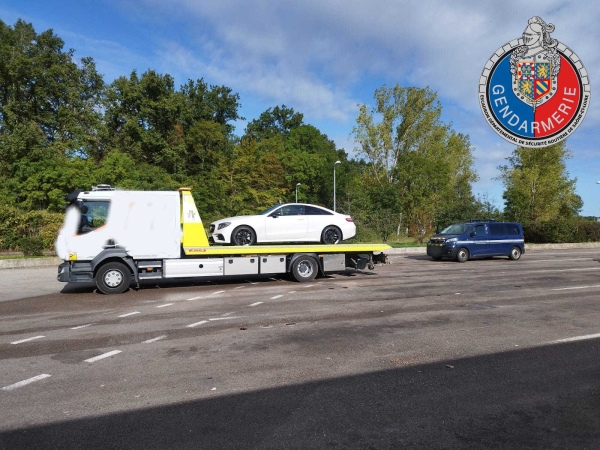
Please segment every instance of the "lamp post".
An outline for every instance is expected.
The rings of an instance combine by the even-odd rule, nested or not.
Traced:
[[[339,160],[334,163],[334,175],[333,182],[334,180],[333,187],[333,211],[336,212],[336,166],[342,163]]]
[[[301,186],[301,183],[297,183],[296,186],[296,204],[298,201],[298,187]]]

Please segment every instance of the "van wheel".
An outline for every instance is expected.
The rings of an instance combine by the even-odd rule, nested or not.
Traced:
[[[469,258],[469,251],[465,248],[460,248],[458,252],[457,251],[456,259],[457,261],[462,263],[467,261]]]
[[[95,281],[97,287],[99,291],[105,294],[119,294],[128,289],[131,281],[131,271],[125,264],[113,261],[105,264],[100,267],[96,274]]]
[[[512,248],[509,255],[509,259],[514,260],[519,260],[521,256],[522,253],[520,248],[516,246]]]

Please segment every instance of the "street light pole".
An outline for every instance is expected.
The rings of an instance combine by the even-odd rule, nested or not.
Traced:
[[[296,204],[298,201],[298,187],[301,186],[301,183],[297,183],[296,186]]]
[[[333,182],[334,180],[333,188],[334,186],[333,193],[333,211],[336,212],[336,166],[342,163],[339,160],[334,163],[334,175]]]

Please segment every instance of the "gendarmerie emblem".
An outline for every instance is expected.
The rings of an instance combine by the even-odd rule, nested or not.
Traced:
[[[579,126],[589,107],[591,90],[587,72],[577,55],[569,48],[550,36],[555,29],[554,25],[548,24],[537,16],[530,19],[521,38],[513,40],[497,50],[485,65],[480,81],[479,92],[480,105],[485,118],[495,131],[506,140],[520,146],[535,147],[550,145],[565,139]]]

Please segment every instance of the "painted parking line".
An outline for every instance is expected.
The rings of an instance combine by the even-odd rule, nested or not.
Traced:
[[[296,291],[290,291],[287,293],[292,294],[298,292]]]
[[[247,306],[251,307],[256,306],[264,303],[262,302],[256,302]]]
[[[231,316],[233,314],[235,314],[235,312],[229,312],[225,313],[221,315],[222,317]]]
[[[120,318],[122,318],[138,314],[140,314],[140,312],[138,311],[134,311],[136,312],[132,312],[117,316]]]
[[[192,328],[205,323],[208,323],[208,320],[203,320],[199,322],[197,322],[186,326],[189,328]]]
[[[185,300],[187,301],[192,301],[200,299],[205,298],[205,296],[196,296],[198,297],[195,297],[191,298]]]
[[[95,357],[84,360],[85,362],[92,363],[105,358],[118,354],[122,352],[121,350],[115,350],[99,355]]]
[[[595,333],[597,334],[594,334],[579,336],[557,340],[550,343],[552,344],[558,343],[573,342],[583,340],[591,339],[600,338],[600,333]]]
[[[217,318],[210,318],[207,320],[212,321],[225,320],[241,318],[239,317],[221,317]]]
[[[552,289],[553,291],[572,290],[580,289],[595,288],[600,287],[600,285],[589,285],[587,286],[579,286],[562,288],[558,288]]]
[[[158,341],[167,337],[167,335],[163,335],[141,342],[145,344],[148,343],[152,343]]]
[[[220,293],[224,293],[226,291],[217,291],[212,293],[211,294],[211,295],[220,294]]]
[[[6,391],[10,391],[27,385],[40,380],[47,378],[51,376],[50,374],[40,374],[40,375],[21,381],[8,386],[3,387],[2,390]]]
[[[156,306],[156,308],[162,308],[170,306],[174,304],[175,303],[166,303],[168,304],[164,304]]]
[[[69,329],[75,330],[84,328],[88,327],[92,325],[94,325],[94,323],[88,323],[90,324],[86,324],[78,326],[76,326]]]
[[[246,287],[244,286],[239,286],[237,287],[233,289],[240,289]]]
[[[310,284],[302,287],[307,288],[308,288],[313,286],[314,285]]]
[[[271,297],[271,299],[277,299],[283,296],[284,295],[278,295]]]
[[[32,337],[16,341],[12,342],[10,343],[12,344],[18,344],[35,340],[46,337],[44,336],[34,336],[36,337]]]

